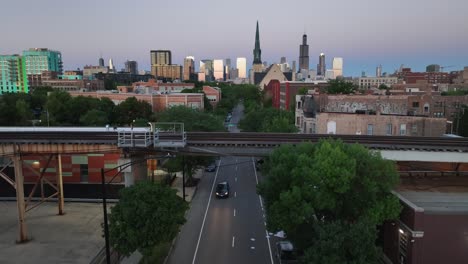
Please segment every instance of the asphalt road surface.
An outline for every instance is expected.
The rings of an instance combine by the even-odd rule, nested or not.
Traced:
[[[255,169],[255,159],[251,157],[222,157],[218,162],[218,166],[215,172],[206,172],[199,183],[197,191],[187,215],[187,223],[183,226],[169,257],[167,263],[172,264],[190,263],[194,264],[227,263],[243,264],[254,263],[274,263],[273,243],[267,235],[262,201],[256,192],[256,186],[261,177]],[[217,182],[228,181],[230,185],[230,194],[228,198],[222,199],[216,198],[214,192]],[[243,109],[241,105],[234,109],[231,122],[236,124],[242,115]],[[238,132],[237,127],[231,127],[230,132]]]

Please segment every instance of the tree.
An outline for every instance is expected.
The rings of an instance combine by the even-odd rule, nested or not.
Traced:
[[[294,114],[291,112],[273,108],[259,108],[255,111],[252,111],[247,113],[243,119],[239,122],[239,126],[243,131],[250,132],[279,132],[288,133],[297,132],[294,121]]]
[[[111,213],[109,217],[109,226],[110,242],[113,248],[123,255],[128,256],[136,250],[139,250],[142,254],[146,256],[150,255],[153,248],[160,243],[171,241],[179,231],[179,226],[186,222],[184,215],[188,207],[187,203],[183,201],[181,197],[177,196],[176,191],[167,186],[157,183],[143,182],[139,182],[132,186],[121,190],[119,202],[111,209]]]
[[[134,97],[130,97],[115,107],[116,118],[116,122],[120,125],[129,125],[133,123],[133,120],[139,119],[143,119],[150,120],[152,113],[152,108],[150,104],[145,101],[139,101]]]
[[[206,132],[225,131],[223,124],[223,120],[213,115],[194,109],[183,106],[174,106],[167,109],[157,115],[158,122],[179,122],[184,123],[184,130],[192,132]]]
[[[354,93],[357,89],[355,85],[353,83],[349,82],[339,79],[335,80],[329,80],[329,86],[327,90],[329,94],[349,94]]]
[[[266,160],[262,168],[267,177],[258,187],[258,191],[264,198],[267,217],[267,228],[271,231],[284,230],[288,236],[301,251],[305,251],[305,259],[307,263],[376,263],[379,249],[375,246],[376,234],[376,226],[386,220],[395,219],[400,211],[399,200],[390,192],[398,182],[398,175],[393,161],[383,160],[379,153],[369,151],[359,144],[349,145],[340,141],[324,140],[316,144],[304,143],[296,147],[285,145],[274,151]]]
[[[110,123],[105,112],[96,109],[92,109],[88,111],[84,115],[80,117],[80,123],[84,126],[104,126]]]
[[[46,106],[48,110],[50,122],[51,125],[70,125],[71,123],[69,119],[68,108],[72,98],[68,92],[62,91],[54,91],[49,94]]]
[[[380,84],[378,88],[378,89],[383,90],[387,90],[390,88],[385,84]]]

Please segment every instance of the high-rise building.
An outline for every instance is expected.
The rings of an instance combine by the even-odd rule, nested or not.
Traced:
[[[302,45],[300,45],[299,65],[299,69],[302,70],[309,70],[309,47],[307,43],[307,36],[305,33],[302,38]]]
[[[253,63],[253,71],[256,72],[260,72],[263,70],[263,66],[261,58],[260,40],[259,37],[259,25],[257,20],[256,30],[255,41],[255,47],[253,51],[253,58],[254,56]]]
[[[195,60],[193,56],[187,56],[184,60],[183,76],[183,80],[192,80],[194,79],[193,76],[195,72]]]
[[[199,72],[203,72],[205,75],[205,81],[209,82],[212,81],[213,81],[213,60],[204,59],[206,60],[200,60],[200,67]]]
[[[20,92],[27,93],[29,92],[28,80],[26,72],[26,67],[24,57],[17,55],[0,55],[0,94],[5,93],[16,93]]]
[[[227,68],[231,68],[231,59],[230,58],[226,58],[225,61],[225,65],[229,67]]]
[[[286,57],[281,57],[280,62],[280,64],[285,64],[286,62]]]
[[[292,70],[294,74],[296,71],[296,61],[292,61]]]
[[[441,67],[439,66],[441,65],[435,64],[430,64],[432,65],[428,65],[426,68],[426,72],[440,72]]]
[[[99,65],[100,67],[104,67],[105,65],[104,64],[104,60],[101,56],[101,58],[99,58]]]
[[[109,72],[114,73],[115,73],[115,67],[114,67],[112,58],[110,58],[109,61]]]
[[[128,59],[125,63],[125,72],[127,72],[136,75],[138,74],[138,63],[135,61],[128,61]]]
[[[40,75],[44,71],[48,71],[55,72],[58,74],[63,74],[63,64],[62,59],[61,52],[57,51],[49,50],[46,48],[32,48],[23,52],[23,58],[25,62],[26,70],[26,75]]]
[[[236,66],[238,71],[238,78],[244,79],[247,78],[247,70],[246,66],[247,62],[246,63],[246,58],[242,57],[238,57],[240,58],[237,58]]]
[[[224,71],[223,60],[219,59],[220,60],[213,60],[214,78],[216,80],[224,80]]]
[[[380,65],[376,67],[376,77],[382,77],[382,65]]]
[[[324,76],[326,72],[325,55],[324,53],[320,53],[319,60],[319,64],[317,66],[317,75],[320,76]]]
[[[180,80],[182,77],[182,66],[172,64],[172,58],[170,50],[150,50],[151,64],[151,72],[157,79],[168,80],[176,80],[176,79]]]
[[[343,58],[338,57],[334,57],[332,63],[334,75],[334,78],[341,76],[343,76]]]
[[[151,65],[170,65],[172,64],[172,60],[171,51],[169,50],[152,50],[150,51],[151,57]]]

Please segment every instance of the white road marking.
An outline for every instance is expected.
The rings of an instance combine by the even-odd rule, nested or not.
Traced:
[[[236,215],[236,209],[234,209],[234,213],[233,214],[235,218]]]
[[[236,197],[236,191],[234,194],[234,197]]]
[[[218,164],[215,176],[209,196],[208,204],[207,205],[203,220],[199,235],[195,251],[193,259],[192,264],[195,264],[195,262],[199,246],[205,223],[208,210],[209,210],[209,206],[211,201],[212,195],[217,177],[218,176],[219,168],[221,163],[221,159],[218,163]]]
[[[269,238],[270,238],[266,229],[265,230],[266,236],[268,244],[269,254],[270,252],[270,258],[271,264],[274,264],[271,248],[271,246]],[[255,160],[252,156],[252,163],[254,167],[254,171],[257,185],[258,185],[258,178],[255,167]],[[259,194],[259,199],[262,210],[263,211],[264,211],[263,206],[263,204],[261,196]],[[264,224],[266,228],[266,223],[264,220]],[[264,218],[265,220],[265,216],[264,214]]]
[[[237,177],[235,177],[235,181],[237,182]]]
[[[254,245],[253,247],[252,245],[251,249],[255,249]]]
[[[235,236],[233,236],[232,241],[232,247],[236,246],[235,245]]]
[[[238,170],[238,166],[236,166],[235,168],[236,172]]]
[[[255,238],[251,238],[251,241],[255,241]]]

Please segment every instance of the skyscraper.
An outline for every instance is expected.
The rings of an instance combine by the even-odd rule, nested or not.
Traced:
[[[205,79],[208,83],[208,81],[213,81],[213,60],[204,59],[206,60],[200,60],[200,67],[199,72],[201,72],[205,74]]]
[[[224,80],[224,71],[223,60],[219,59],[217,60],[213,60],[214,78],[216,80]]]
[[[151,62],[151,72],[157,79],[168,80],[174,80],[182,78],[182,66],[172,64],[172,58],[170,50],[150,50]]]
[[[172,60],[171,51],[169,50],[152,50],[150,51],[151,57],[151,65],[170,65],[172,64]]]
[[[307,43],[307,36],[308,35],[304,34],[302,40],[302,45],[300,45],[299,67],[299,70],[309,70],[309,47]]]
[[[296,72],[296,61],[292,61],[292,69],[293,73]]]
[[[380,65],[376,67],[376,77],[382,77],[382,65]]]
[[[183,76],[183,80],[190,80],[195,79],[192,77],[195,71],[195,60],[193,56],[187,56],[184,60]]]
[[[137,75],[138,73],[138,63],[135,61],[128,61],[128,59],[125,63],[125,71],[132,74]]]
[[[238,72],[238,78],[245,79],[247,76],[246,66],[247,62],[246,63],[246,58],[242,57],[238,58],[237,59],[236,65]]]
[[[281,57],[280,62],[280,64],[285,64],[286,62],[286,57]]]
[[[338,57],[334,57],[336,58],[333,58],[332,65],[333,66],[334,78],[341,76],[343,76],[343,58]]]
[[[317,66],[317,75],[322,76],[324,76],[326,72],[325,55],[324,53],[320,53],[319,60],[319,64]]]
[[[426,72],[440,72],[441,67],[439,66],[441,65],[435,64],[430,64],[432,65],[428,65],[426,68]]]
[[[253,58],[254,56],[253,63],[253,71],[256,72],[261,72],[263,68],[263,66],[261,56],[260,42],[259,35],[259,25],[257,20],[256,30],[255,43],[255,47],[253,51]]]
[[[111,72],[115,72],[115,67],[114,67],[112,58],[110,58],[109,61],[109,71]]]
[[[28,93],[29,89],[25,63],[24,58],[18,55],[0,55],[0,94],[8,92],[13,93],[21,92]]]
[[[99,59],[99,65],[100,67],[104,67],[104,60],[101,56]]]

